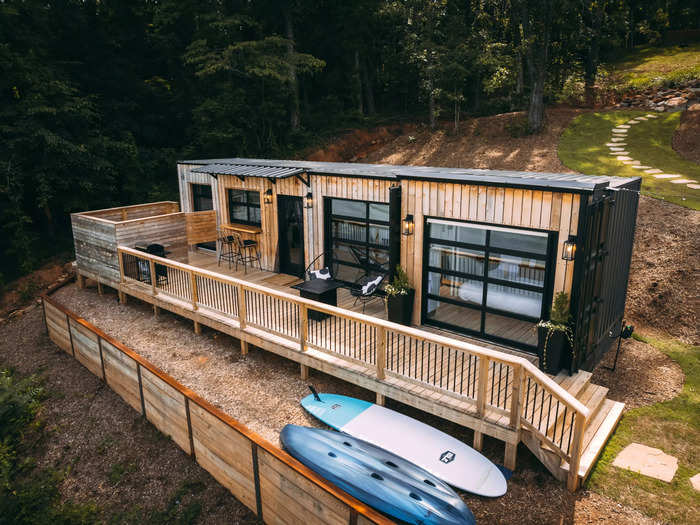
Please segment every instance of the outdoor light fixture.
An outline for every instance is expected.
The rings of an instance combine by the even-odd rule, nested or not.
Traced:
[[[272,202],[272,191],[271,189],[267,189],[264,194],[264,203],[267,204],[271,204]]]
[[[576,238],[573,236],[569,236],[568,240],[564,242],[563,246],[562,255],[562,259],[568,261],[573,261],[575,257],[576,249]]]
[[[414,231],[415,224],[413,215],[407,214],[405,218],[403,219],[402,224],[402,235],[413,235]]]
[[[305,197],[305,207],[308,208],[312,208],[313,206],[313,196],[311,192],[308,192]]]

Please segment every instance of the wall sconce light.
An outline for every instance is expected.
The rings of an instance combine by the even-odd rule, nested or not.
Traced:
[[[413,215],[409,214],[402,220],[402,234],[407,236],[413,234],[415,225]]]
[[[272,191],[271,189],[267,189],[264,194],[264,203],[267,204],[271,204],[272,202]]]
[[[572,261],[575,259],[576,247],[576,238],[573,236],[569,236],[568,240],[564,242],[563,246],[562,255],[562,259],[568,261]]]
[[[305,197],[305,207],[308,208],[312,208],[313,206],[313,196],[311,192],[308,192]]]

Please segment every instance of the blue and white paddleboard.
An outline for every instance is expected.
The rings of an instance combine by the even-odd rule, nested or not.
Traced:
[[[369,402],[346,396],[326,393],[312,393],[300,402],[308,412],[331,427],[391,452],[424,469],[452,486],[481,496],[494,497],[502,496],[507,490],[507,481],[498,467],[478,452],[460,441],[428,425],[397,412]]]
[[[285,450],[302,463],[326,479],[363,502],[393,517],[409,523],[424,525],[460,525],[475,524],[474,516],[464,502],[451,488],[434,476],[422,469],[385,450],[342,433],[287,424],[281,432],[280,439]]]

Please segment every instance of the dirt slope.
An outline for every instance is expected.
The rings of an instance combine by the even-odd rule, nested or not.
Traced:
[[[674,134],[672,141],[673,149],[683,157],[696,163],[700,163],[700,104],[695,104],[682,114],[679,126]]]
[[[452,123],[446,123],[433,133],[427,126],[413,125],[384,127],[369,131],[357,130],[340,137],[329,146],[310,153],[305,157],[311,160],[381,163],[520,170],[570,172],[559,160],[554,145],[558,143],[559,137],[568,124],[582,110],[566,108],[554,108],[547,111],[547,128],[542,134],[516,138],[511,131],[523,123],[524,114],[512,113],[464,120],[458,133],[452,132]]]

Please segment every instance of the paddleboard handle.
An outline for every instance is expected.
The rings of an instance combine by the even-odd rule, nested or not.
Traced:
[[[316,390],[312,385],[308,385],[308,387],[312,393],[314,397],[315,400],[319,402],[323,402],[322,401]]]

